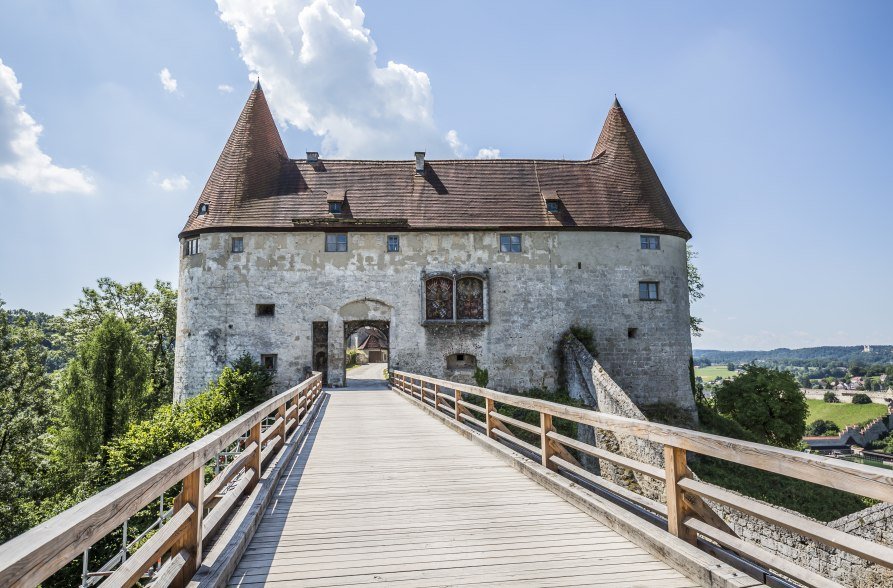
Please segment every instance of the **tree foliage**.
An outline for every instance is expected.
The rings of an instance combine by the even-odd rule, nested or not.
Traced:
[[[821,419],[818,419],[808,424],[806,430],[806,434],[813,436],[835,436],[840,434],[840,427],[834,422]]]
[[[871,404],[872,402],[871,398],[867,395],[863,393],[858,393],[853,395],[852,400],[852,404]]]
[[[840,401],[834,392],[830,391],[826,391],[823,396],[823,401],[826,403],[839,403]]]
[[[699,255],[694,250],[690,244],[686,244],[687,278],[690,305],[704,297],[703,291],[704,285],[698,269],[693,260]],[[700,336],[703,331],[701,318],[691,315],[690,318],[690,325],[692,336]]]
[[[759,441],[783,447],[796,447],[805,433],[805,419],[808,413],[807,403],[798,383],[790,373],[752,365],[744,366],[743,372],[733,380],[724,381],[715,391],[715,406],[720,413],[728,416],[752,433]]]
[[[102,321],[78,346],[75,356],[68,364],[60,385],[66,445],[75,461],[82,462],[99,453],[101,448],[146,414],[149,405],[146,392],[148,358],[126,323],[115,315],[107,315]]]

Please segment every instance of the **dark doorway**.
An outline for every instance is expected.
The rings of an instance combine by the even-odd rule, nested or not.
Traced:
[[[314,321],[312,324],[312,354],[313,359],[312,366],[313,371],[321,372],[324,386],[328,384],[328,321]]]

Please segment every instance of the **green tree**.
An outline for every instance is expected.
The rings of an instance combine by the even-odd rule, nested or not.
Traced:
[[[686,244],[687,276],[690,305],[704,297],[703,291],[704,285],[698,269],[693,260],[699,255],[693,249],[690,244]],[[690,328],[693,336],[700,336],[703,331],[701,318],[690,315]]]
[[[148,357],[149,400],[154,407],[171,401],[173,393],[173,370],[176,327],[176,292],[168,282],[156,281],[152,291],[139,282],[123,284],[108,278],[99,278],[96,288],[85,287],[82,291],[82,297],[75,305],[64,311],[58,323],[71,357],[74,350],[89,337],[98,326],[109,316],[117,317],[127,325]]]
[[[823,394],[823,399],[825,403],[839,403],[840,401],[834,392],[828,391]]]
[[[872,402],[871,398],[867,395],[863,393],[858,393],[853,395],[852,400],[852,404],[871,404]]]
[[[60,384],[63,409],[63,427],[66,447],[75,460],[81,462],[99,455],[101,447],[126,430],[130,424],[145,416],[148,406],[146,395],[149,359],[130,328],[123,320],[114,316],[106,316],[99,325],[78,347],[74,358],[69,362]]]
[[[724,381],[715,391],[716,409],[722,414],[731,418],[764,442],[783,447],[796,447],[805,432],[805,420],[808,410],[804,395],[795,379],[790,373],[751,364],[744,367],[742,372],[735,380]]]
[[[813,436],[832,436],[841,434],[839,427],[835,422],[818,419],[810,423],[806,428],[806,434]]]
[[[42,344],[43,336],[38,327],[21,316],[13,319],[3,307],[0,299],[0,543],[38,522],[30,517],[29,511],[20,506],[40,496],[40,489],[45,482],[40,476],[38,467],[43,451],[43,435],[50,421],[51,396],[47,394],[49,380],[45,372],[46,350]]]

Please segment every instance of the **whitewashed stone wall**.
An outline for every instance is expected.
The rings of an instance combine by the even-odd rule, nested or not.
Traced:
[[[592,328],[602,363],[638,403],[692,403],[687,367],[691,350],[684,239],[662,235],[660,250],[640,250],[639,233],[566,231],[523,232],[523,253],[500,253],[498,232],[471,232],[408,232],[400,234],[400,253],[386,253],[386,233],[350,232],[348,253],[325,252],[323,232],[290,232],[208,233],[200,236],[200,254],[180,259],[175,395],[179,399],[196,394],[228,364],[242,354],[278,354],[278,387],[296,383],[311,364],[311,322],[329,322],[329,382],[343,382],[344,320],[390,320],[390,363],[395,368],[448,379],[471,379],[470,372],[448,372],[445,357],[456,352],[476,355],[480,367],[489,369],[490,387],[508,391],[556,385],[558,368],[556,348],[570,324]],[[489,325],[421,326],[421,272],[489,270]],[[660,281],[660,302],[639,301],[638,281]],[[275,317],[255,317],[255,304],[275,303]],[[244,253],[230,253],[230,239],[235,236],[244,237]],[[637,329],[635,338],[628,338],[629,328]]]

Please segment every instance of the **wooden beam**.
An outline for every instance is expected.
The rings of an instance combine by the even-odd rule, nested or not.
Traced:
[[[172,550],[177,553],[184,549],[189,555],[189,559],[183,567],[178,577],[171,585],[179,587],[186,585],[202,561],[202,550],[203,510],[204,468],[200,467],[192,472],[183,479],[183,487],[175,502],[175,510],[180,510],[190,507],[193,511],[189,516],[183,526],[183,530],[172,545]]]
[[[668,532],[694,545],[697,545],[697,535],[690,527],[686,527],[683,523],[686,517],[690,516],[689,509],[683,497],[682,490],[677,483],[687,475],[685,450],[670,446],[665,446],[664,450],[667,510]]]
[[[252,447],[254,448],[244,466],[251,469],[256,473],[253,479],[246,488],[246,494],[251,492],[260,476],[262,471],[261,434],[261,425],[259,422],[250,428],[246,443],[246,447]]]
[[[489,398],[485,398],[485,409],[484,413],[486,418],[485,420],[486,434],[489,437],[494,438],[493,430],[497,427],[498,421],[490,415],[495,411],[495,404],[493,399]]]
[[[541,461],[542,465],[552,470],[557,470],[557,467],[552,460],[554,453],[554,449],[551,445],[547,434],[554,431],[552,419],[552,415],[545,413],[540,413],[540,445]]]

